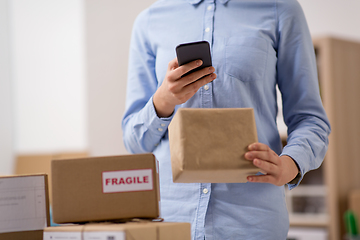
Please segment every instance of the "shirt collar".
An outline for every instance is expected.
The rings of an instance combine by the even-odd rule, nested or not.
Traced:
[[[187,0],[188,2],[194,5],[195,5],[201,2],[203,0]],[[230,0],[218,0],[220,3],[225,4]]]

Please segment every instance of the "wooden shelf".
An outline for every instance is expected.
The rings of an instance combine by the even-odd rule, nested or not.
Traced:
[[[289,216],[290,222],[290,226],[293,227],[314,227],[327,228],[329,224],[329,216],[326,214],[290,214]]]
[[[320,169],[312,171],[305,175],[303,183],[311,188],[297,190],[301,193],[289,193],[293,196],[309,195],[306,191],[312,192],[311,187],[316,187],[319,183],[323,185],[324,192],[319,195],[325,195],[326,209],[325,213],[312,214],[293,214],[290,210],[290,226],[313,227],[317,227],[328,228],[329,240],[337,240],[342,239],[345,234],[345,230],[343,220],[343,215],[347,208],[347,199],[351,190],[360,188],[360,162],[358,159],[360,155],[360,126],[359,122],[360,116],[360,43],[331,37],[322,37],[313,39],[315,51],[317,58],[320,92],[324,107],[326,111],[331,125],[332,131],[329,138],[329,146],[327,154],[323,164]]]

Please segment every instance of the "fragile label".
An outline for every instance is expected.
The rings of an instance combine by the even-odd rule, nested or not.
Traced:
[[[129,192],[134,191],[148,191],[153,190],[153,184],[152,169],[142,169],[138,170],[133,170],[115,171],[103,172],[102,177],[103,193]]]

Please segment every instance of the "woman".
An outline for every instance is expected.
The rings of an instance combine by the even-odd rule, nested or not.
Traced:
[[[167,221],[179,221],[192,223],[192,238],[200,240],[231,239],[286,239],[289,223],[284,194],[284,185],[288,183],[290,189],[298,185],[305,173],[320,166],[327,149],[330,126],[319,95],[315,58],[311,39],[305,18],[299,3],[295,0],[160,0],[141,13],[135,22],[131,41],[128,80],[126,110],[123,120],[124,141],[127,148],[131,153],[153,152],[160,163],[161,215]],[[207,183],[180,184],[172,182],[168,135],[167,128],[178,107],[209,108],[254,108],[259,142],[249,146],[249,151],[245,157],[267,174],[248,177],[248,183],[211,184]],[[201,65],[201,61],[195,61],[179,67],[175,55],[175,48],[178,44],[203,40],[210,42],[213,63],[213,67],[203,69],[181,78],[183,74]],[[282,92],[284,119],[288,127],[288,143],[283,150],[276,123],[277,108],[276,95],[276,84]]]

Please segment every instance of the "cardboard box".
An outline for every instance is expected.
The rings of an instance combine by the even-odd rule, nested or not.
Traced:
[[[66,225],[62,226],[50,227],[44,229],[43,236],[43,240],[82,240],[82,233],[85,225]]]
[[[70,223],[96,221],[101,221],[132,218],[157,218],[159,215],[159,186],[157,162],[153,154],[137,154],[131,155],[104,157],[99,157],[76,159],[62,159],[52,160],[51,166],[52,174],[52,183],[53,195],[52,199],[53,221],[56,223]]]
[[[254,114],[253,109],[249,108],[237,109],[196,109],[180,108],[175,115],[169,126],[169,135],[173,180],[174,182],[183,183],[190,183],[194,182],[203,183],[232,183],[245,182],[248,175],[255,174],[260,170],[249,161],[244,158],[248,145],[258,141]]]
[[[88,157],[88,154],[85,152],[64,152],[66,153],[48,154],[39,154],[19,155],[16,157],[15,170],[15,174],[31,174],[46,173],[48,176],[50,204],[52,200],[51,198],[52,194],[51,184],[52,180],[51,175],[51,160],[54,159],[77,158],[81,158]]]
[[[57,227],[49,227],[44,230],[44,240],[54,240],[58,239],[65,240],[91,240],[95,239],[102,240],[160,240],[191,240],[191,228],[190,223],[157,222],[141,222],[135,223],[129,222],[131,223],[123,223],[119,224],[109,223],[87,224],[83,225],[63,226]]]
[[[0,240],[21,240],[25,239],[30,240],[42,240],[43,229],[50,225],[49,203],[47,174],[36,174],[34,175],[27,175],[5,176],[0,177]]]

